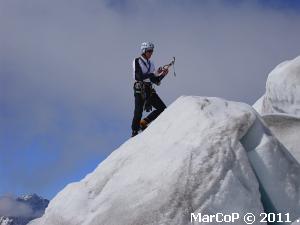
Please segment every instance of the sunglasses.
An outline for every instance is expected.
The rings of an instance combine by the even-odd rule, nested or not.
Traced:
[[[153,53],[153,50],[146,50],[146,52]]]

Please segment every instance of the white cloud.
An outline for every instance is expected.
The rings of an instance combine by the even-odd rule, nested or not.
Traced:
[[[216,1],[127,1],[126,5],[122,1],[40,0],[6,0],[0,2],[0,25],[1,29],[0,44],[0,71],[1,89],[0,102],[4,109],[0,115],[0,120],[5,132],[15,143],[1,149],[6,158],[7,183],[14,185],[31,185],[38,187],[54,182],[69,173],[89,158],[99,156],[99,152],[106,152],[112,150],[112,146],[129,136],[133,109],[132,78],[131,64],[133,59],[139,52],[139,44],[145,40],[152,40],[156,46],[153,58],[157,65],[166,63],[175,55],[177,77],[169,76],[157,90],[168,105],[181,95],[217,96],[252,103],[264,92],[265,82],[268,73],[276,64],[299,54],[300,16],[270,9],[264,9],[254,3],[230,5]],[[14,156],[38,141],[45,155],[55,155],[53,161],[40,165],[35,171],[38,179],[34,180],[25,163],[13,164]]]
[[[21,202],[16,201],[16,199],[11,196],[4,196],[0,197],[0,216],[13,217],[32,217],[33,215],[33,211],[31,207]]]

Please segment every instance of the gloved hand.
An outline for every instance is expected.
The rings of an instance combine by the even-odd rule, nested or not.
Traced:
[[[167,69],[162,69],[162,71],[161,75],[164,76],[168,74],[169,70]]]
[[[160,66],[156,72],[156,75],[159,76],[164,76],[168,74],[168,69],[164,69],[161,67]]]
[[[163,67],[159,67],[155,72],[156,73],[154,73],[156,77],[159,77],[161,74],[163,69],[161,68]]]

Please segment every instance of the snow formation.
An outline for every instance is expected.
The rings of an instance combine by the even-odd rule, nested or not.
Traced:
[[[258,129],[255,125],[259,117],[251,107],[243,103],[232,102],[216,98],[194,97],[181,97],[170,106],[142,133],[126,142],[116,150],[91,173],[79,182],[70,184],[57,195],[50,203],[44,216],[30,223],[30,225],[122,225],[184,225],[191,224],[191,212],[196,214],[239,213],[241,216],[250,212],[256,215],[264,211],[261,200],[259,183],[263,182],[253,169],[252,162],[260,162],[258,166],[263,166],[264,172],[272,175],[272,180],[263,181],[267,191],[273,199],[274,194],[280,197],[281,193],[275,192],[284,190],[284,198],[275,201],[276,208],[288,207],[293,206],[297,209],[291,209],[294,217],[298,215],[297,208],[300,208],[300,182],[294,179],[300,176],[299,164],[287,155],[285,151],[277,140],[271,133],[265,134],[264,123]],[[255,136],[255,129],[262,131],[261,135]],[[280,182],[279,189],[271,187]],[[216,222],[200,223],[203,224],[222,224]],[[244,224],[240,219],[234,224]],[[283,177],[285,173],[291,174],[288,178]],[[270,171],[274,169],[280,174],[275,174]],[[257,221],[252,224],[266,224]],[[252,155],[249,162],[248,155]]]
[[[253,106],[262,114],[283,113],[296,116],[300,116],[300,56],[292,60],[283,62],[277,66],[270,73],[267,80],[266,87],[266,94]]]
[[[268,77],[266,85],[266,92],[253,106],[262,116],[264,120],[273,133],[300,163],[300,141],[299,137],[300,131],[300,56],[292,60],[281,63],[271,71]]]
[[[289,219],[293,221],[297,219],[300,214],[300,205],[299,201],[300,187],[299,176],[300,178],[300,166],[298,162],[280,142],[276,139],[260,117],[257,116],[256,120],[246,134],[241,140],[241,142],[247,151],[249,160],[260,184],[260,189],[261,197],[264,207],[265,212],[278,214],[279,212],[283,215],[289,214]],[[280,220],[279,216],[276,220]]]
[[[280,141],[293,155],[300,163],[300,137],[299,139],[300,133],[300,118],[288,115],[272,114],[267,114],[269,115],[264,115],[263,118],[266,123],[273,133]]]

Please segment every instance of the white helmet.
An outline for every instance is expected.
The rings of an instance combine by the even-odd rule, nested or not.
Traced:
[[[154,48],[154,44],[150,42],[143,42],[141,45],[141,53],[143,54],[148,50],[153,50]]]

